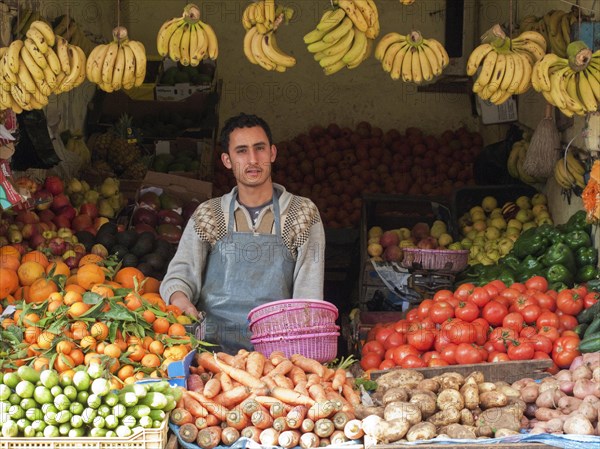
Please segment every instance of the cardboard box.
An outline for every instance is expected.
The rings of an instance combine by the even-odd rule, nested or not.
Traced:
[[[146,70],[146,76],[142,85],[124,91],[129,97],[135,100],[154,100],[155,88],[163,71],[163,58],[159,56],[149,56],[147,61]]]
[[[174,156],[176,162],[178,153],[194,154],[199,166],[196,170],[174,171],[167,168],[167,173],[207,181],[212,181],[214,166],[213,156],[215,143],[213,138],[200,139],[187,137],[179,137],[173,140],[157,140],[155,143],[155,155],[159,156],[162,154],[170,154]]]
[[[140,193],[148,189],[155,189],[160,190],[160,194],[164,189],[176,195],[185,201],[196,199],[201,202],[205,201],[212,197],[212,183],[186,177],[152,171],[148,171],[138,192],[138,198]]]
[[[196,350],[191,350],[186,356],[183,360],[171,362],[167,368],[168,379],[170,384],[173,385],[186,387],[187,382],[190,372],[190,367],[195,358]]]
[[[196,75],[201,74],[204,80],[209,75],[210,81],[207,80],[199,83],[187,82],[168,84],[161,84],[161,77],[155,88],[155,96],[156,100],[167,101],[177,101],[182,100],[198,92],[208,92],[216,90],[216,82],[217,78],[216,71],[216,62],[208,59],[201,62],[201,64],[195,68],[189,66],[187,69],[191,69]],[[178,66],[176,62],[169,60],[165,60],[163,67],[163,73]],[[186,68],[179,67],[180,71],[186,70]]]

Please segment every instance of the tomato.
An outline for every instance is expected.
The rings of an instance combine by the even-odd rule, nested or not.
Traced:
[[[527,324],[531,324],[536,323],[536,321],[542,312],[542,309],[538,305],[532,304],[527,306],[520,311],[523,316],[524,320]]]
[[[394,332],[395,332],[394,328],[389,326],[385,326],[387,327],[382,327],[378,329],[375,335],[375,340],[384,345],[385,341],[390,334]]]
[[[390,348],[385,351],[383,359],[393,359],[394,349],[396,348]]]
[[[533,295],[536,300],[538,304],[542,309],[542,311],[547,310],[553,312],[556,310],[556,302],[554,298],[547,293],[543,292],[538,292]]]
[[[419,368],[426,367],[427,363],[422,360],[419,356],[411,354],[410,354],[403,358],[401,366],[403,368]]]
[[[431,306],[430,313],[430,317],[433,322],[437,324],[441,324],[448,319],[454,317],[454,308],[446,301],[442,301],[440,300]]]
[[[382,361],[382,358],[377,354],[373,352],[365,353],[361,358],[360,363],[361,368],[366,371],[366,370],[377,369]]]
[[[415,323],[411,323],[411,325],[408,330],[409,333],[411,330],[420,329],[432,329],[432,330],[437,328],[436,323],[435,323],[430,319],[432,318],[424,318],[419,322]]]
[[[457,345],[455,344],[450,343],[446,345],[439,351],[442,358],[444,360],[449,364],[452,365],[456,364],[456,351]]]
[[[431,299],[424,299],[419,305],[417,309],[418,309],[418,314],[420,318],[427,318],[429,315],[429,311],[431,307],[431,305],[435,302]]]
[[[541,313],[536,321],[536,327],[539,329],[543,327],[551,327],[558,328],[560,323],[558,316],[555,312],[546,311]]]
[[[507,327],[513,329],[517,332],[519,332],[523,329],[524,325],[524,319],[521,313],[516,312],[512,312],[507,314],[504,318],[502,323],[502,327]]]
[[[406,315],[406,318],[409,322],[418,321],[420,318],[418,314],[418,309],[415,308],[408,311]]]
[[[406,339],[405,334],[400,333],[395,331],[393,331],[386,339],[383,345],[385,349],[395,348],[396,347],[406,342]]]
[[[484,343],[483,347],[488,353],[495,352],[499,352],[495,350],[494,345],[491,341],[490,342],[489,340]]]
[[[401,319],[396,322],[393,326],[394,330],[397,332],[402,333],[406,333],[408,330],[411,324],[412,323],[405,319]]]
[[[581,284],[574,287],[572,288],[573,292],[583,298],[584,297],[588,294],[588,290],[586,285],[585,284]]]
[[[493,299],[499,294],[500,290],[496,285],[490,282],[491,283],[486,284],[482,287],[487,293],[490,299]]]
[[[504,318],[508,312],[507,307],[495,300],[494,300],[487,303],[483,308],[481,315],[491,326],[500,326],[502,323]]]
[[[535,351],[539,351],[548,354],[552,352],[553,344],[552,340],[546,336],[537,334],[529,339],[533,344]]]
[[[479,315],[479,308],[474,302],[468,301],[463,301],[459,303],[458,307],[455,308],[454,312],[456,317],[463,320],[463,321],[470,322],[474,321]]]
[[[437,335],[434,344],[434,349],[439,352],[447,345],[451,343],[448,336],[448,332],[440,330]]]
[[[512,340],[517,340],[517,334],[514,329],[501,327],[496,327],[491,333],[488,340],[492,345],[494,349],[499,352],[507,352],[507,344]]]
[[[493,352],[491,353],[490,353],[487,359],[488,362],[496,362],[511,361],[506,353],[498,352]]]
[[[509,309],[512,312],[520,312],[527,307],[531,305],[537,305],[536,300],[532,297],[524,295],[519,295],[510,306]]]
[[[581,354],[578,348],[580,340],[576,337],[570,336],[560,336],[554,343],[552,354],[552,358],[554,362],[560,368],[568,368],[574,359]]]
[[[531,343],[518,340],[520,341],[512,342],[508,345],[507,354],[510,360],[529,360],[534,356],[535,350],[534,345]]]
[[[363,355],[367,353],[373,352],[380,356],[381,357],[383,357],[385,353],[385,349],[383,345],[379,342],[375,340],[373,340],[366,343],[365,344],[362,349],[362,353]]]
[[[490,285],[494,287],[500,292],[506,289],[507,288],[506,284],[503,281],[497,279],[493,280],[485,285]]]
[[[424,362],[428,363],[433,359],[441,359],[441,355],[439,352],[435,351],[429,351],[427,352],[423,353],[421,357]]]
[[[526,326],[517,334],[522,338],[531,338],[537,335],[537,331],[535,327],[533,326]]]
[[[390,359],[386,359],[382,361],[378,367],[379,370],[384,370],[396,367],[396,365],[394,361]]]
[[[393,349],[393,359],[397,366],[401,366],[402,361],[406,356],[411,354],[418,356],[420,352],[415,348],[408,344],[403,344]]]
[[[449,297],[453,297],[454,293],[450,290],[444,289],[440,290],[438,290],[433,296],[433,302],[444,301]]]
[[[511,288],[516,290],[520,292],[520,293],[524,293],[526,291],[527,287],[522,283],[516,282],[511,285]]]
[[[491,299],[489,292],[485,288],[481,287],[476,287],[468,297],[467,300],[473,303],[480,308],[485,306]]]
[[[433,347],[436,336],[436,330],[428,329],[417,329],[407,334],[407,343],[409,344],[418,350],[423,352],[428,351]]]
[[[439,358],[440,359],[436,358],[435,359],[431,359],[427,364],[428,367],[433,367],[448,366],[449,364],[448,362],[443,359]]]
[[[475,331],[475,343],[479,345],[483,345],[487,341],[488,333],[490,327],[486,320],[482,318],[478,318],[471,323],[474,327]]]
[[[566,314],[562,314],[564,315],[559,316],[559,331],[570,330],[574,329],[578,324],[577,318],[571,315]]]
[[[552,342],[556,341],[560,336],[560,334],[558,331],[557,327],[551,326],[545,326],[541,327],[538,327],[538,334],[541,335],[548,337]]]
[[[455,320],[452,324],[448,329],[448,337],[452,343],[458,344],[461,343],[474,343],[477,337],[476,332],[475,326],[470,323],[460,320]]]
[[[546,292],[548,288],[548,282],[546,278],[542,276],[533,276],[525,282],[525,286],[529,289],[533,289],[538,291],[541,292]]]
[[[461,343],[457,345],[455,357],[458,364],[471,364],[480,363],[483,361],[482,354],[476,346],[472,344],[466,343]]]
[[[542,351],[536,351],[533,356],[532,359],[551,359],[550,354]]]
[[[572,315],[576,315],[582,311],[584,305],[583,301],[583,297],[571,289],[565,289],[558,293],[556,302],[557,308],[567,314]]]
[[[565,330],[560,333],[560,337],[574,337],[578,339],[579,339],[579,335],[574,331],[570,330]]]
[[[584,306],[585,309],[589,308],[596,303],[597,303],[600,298],[600,294],[596,292],[588,292],[590,293],[586,294],[583,300]]]
[[[512,303],[521,295],[521,292],[511,286],[499,293],[498,297],[509,299],[511,304]]]
[[[469,283],[464,283],[459,286],[455,291],[453,295],[453,296],[459,300],[466,300],[471,295],[473,291],[479,288],[474,285],[475,284]]]

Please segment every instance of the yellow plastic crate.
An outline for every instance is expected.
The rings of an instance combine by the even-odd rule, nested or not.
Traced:
[[[165,419],[160,428],[156,429],[145,429],[127,438],[92,438],[88,437],[72,438],[0,438],[0,449],[162,449],[166,446],[168,430],[168,419]]]

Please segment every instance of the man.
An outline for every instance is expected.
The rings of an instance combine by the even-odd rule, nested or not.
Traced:
[[[248,312],[256,307],[275,300],[295,298],[308,299],[323,299],[325,236],[318,209],[309,199],[290,194],[283,186],[272,183],[271,169],[277,155],[268,124],[262,119],[253,115],[240,114],[227,120],[221,132],[222,163],[233,172],[237,184],[231,192],[221,197],[209,200],[200,205],[190,219],[184,231],[176,253],[161,284],[160,292],[163,298],[191,315],[198,316],[198,309],[207,313],[206,341],[220,344],[222,351],[234,353],[241,348],[251,349],[247,319]]]

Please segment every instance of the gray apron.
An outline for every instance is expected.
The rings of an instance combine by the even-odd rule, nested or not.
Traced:
[[[293,291],[293,280],[295,261],[282,239],[279,203],[277,195],[274,191],[273,200],[273,220],[275,227],[275,234],[260,234],[252,232],[240,232],[246,220],[238,220],[238,232],[234,232],[235,214],[235,200],[231,201],[228,224],[227,234],[222,240],[218,241],[208,257],[204,284],[201,291],[201,310],[207,312],[205,341],[220,344],[221,350],[234,355],[241,347],[252,351],[247,316],[251,309],[275,300],[291,298]]]

